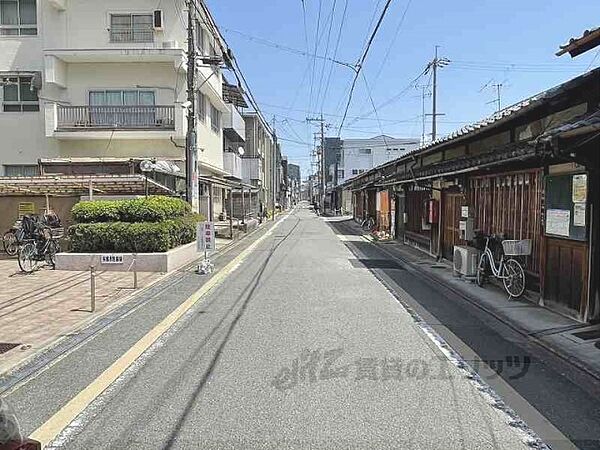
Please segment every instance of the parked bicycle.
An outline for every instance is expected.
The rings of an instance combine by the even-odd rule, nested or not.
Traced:
[[[531,253],[531,240],[505,240],[496,236],[485,236],[485,247],[478,266],[477,275],[477,284],[482,287],[490,275],[502,281],[505,289],[511,298],[518,298],[524,293],[526,286],[526,282],[525,273],[522,265],[515,259],[509,257],[516,256],[529,256]],[[491,242],[500,242],[502,245],[502,253],[498,262],[496,261],[490,245]]]
[[[60,247],[52,232],[51,228],[36,221],[35,226],[34,237],[19,247],[18,252],[18,264],[22,272],[31,273],[38,269],[44,263],[53,269],[55,268],[56,260],[56,254],[60,252]]]
[[[55,237],[63,233],[60,220],[54,212],[49,212],[40,217],[36,215],[26,215],[21,219],[17,220],[13,226],[9,230],[4,233],[2,241],[4,250],[9,256],[13,256],[17,255],[20,246],[30,240],[35,238],[34,234],[38,223],[40,223],[50,228]]]
[[[21,224],[21,220],[18,220],[9,230],[4,233],[3,238],[3,248],[5,252],[10,256],[15,256],[21,243],[26,239],[26,234]]]
[[[368,216],[361,222],[361,226],[363,230],[368,231],[373,231],[375,227],[375,222],[373,218],[373,217]]]

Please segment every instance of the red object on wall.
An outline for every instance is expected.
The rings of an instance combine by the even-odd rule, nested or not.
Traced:
[[[427,214],[426,216],[429,224],[437,224],[439,220],[439,201],[434,199],[429,199],[426,205],[427,209]]]

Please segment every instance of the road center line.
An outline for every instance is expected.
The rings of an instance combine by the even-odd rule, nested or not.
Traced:
[[[132,364],[155,342],[167,331],[188,311],[213,289],[221,284],[232,272],[236,270],[260,243],[270,236],[273,232],[289,215],[286,215],[264,234],[243,251],[210,279],[192,295],[138,341],[126,352],[92,382],[31,434],[31,438],[40,442],[43,448],[51,442],[81,413],[104,391],[122,375],[128,367]]]

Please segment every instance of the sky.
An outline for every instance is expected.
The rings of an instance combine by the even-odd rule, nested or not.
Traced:
[[[572,4],[555,0],[392,0],[369,51],[356,85],[344,125],[340,128],[354,71],[341,63],[353,65],[359,60],[387,0],[206,0],[228,45],[232,50],[265,117],[273,124],[290,163],[300,164],[303,179],[311,172],[311,153],[319,124],[305,119],[323,116],[328,126],[325,135],[346,138],[366,138],[384,134],[396,137],[422,137],[424,97],[426,114],[431,113],[431,75],[423,73],[438,46],[439,57],[447,58],[451,62],[438,71],[438,113],[438,137],[484,118],[497,111],[498,84],[502,108],[559,84],[600,65],[600,48],[573,59],[569,55],[555,56],[558,47],[587,29],[600,26],[600,0],[577,0]],[[431,116],[425,116],[426,138],[431,138]]]

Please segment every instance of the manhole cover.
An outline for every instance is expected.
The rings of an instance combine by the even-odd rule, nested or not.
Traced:
[[[596,329],[575,333],[573,333],[574,336],[582,340],[591,340],[600,338],[600,328]]]
[[[0,354],[1,354],[5,353],[17,347],[22,344],[14,343],[0,343]]]

